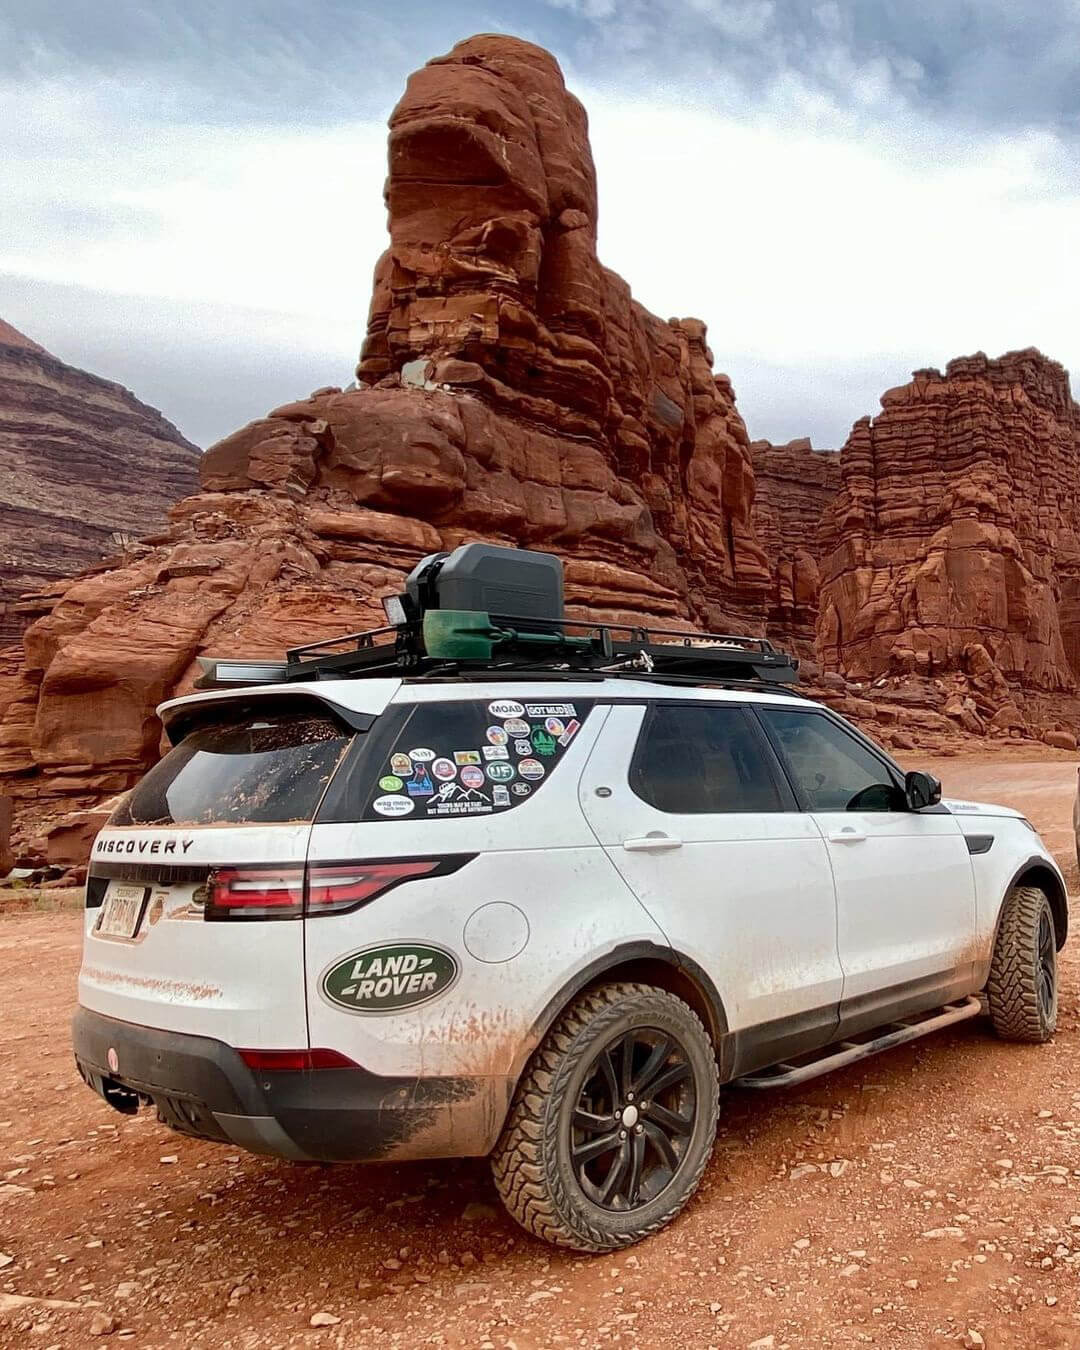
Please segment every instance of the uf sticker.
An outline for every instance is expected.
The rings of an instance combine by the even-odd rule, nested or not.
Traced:
[[[488,778],[494,783],[505,783],[511,781],[515,775],[514,767],[508,763],[496,761],[488,764],[486,770]]]

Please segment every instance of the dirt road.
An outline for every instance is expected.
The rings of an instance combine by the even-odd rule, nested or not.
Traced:
[[[550,1251],[529,1239],[501,1213],[483,1162],[330,1169],[265,1161],[171,1135],[148,1115],[122,1118],[92,1096],[76,1078],[66,1038],[79,948],[80,915],[71,911],[0,916],[0,1079],[7,1088],[0,1110],[0,1346],[74,1347],[128,1341],[143,1347],[403,1346],[544,1347],[695,1347],[922,1346],[1069,1347],[1080,1344],[1080,1045],[1078,986],[1080,942],[1066,950],[1059,1035],[1049,1047],[1004,1046],[978,1021],[799,1089],[770,1094],[726,1093],[717,1150],[698,1197],[674,1226],[628,1254],[590,1259]],[[935,764],[950,794],[1004,800],[1028,812],[1076,876],[1068,823],[1076,768],[1067,764],[950,760]]]

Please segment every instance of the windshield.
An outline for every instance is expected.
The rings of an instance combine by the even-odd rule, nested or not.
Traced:
[[[323,792],[353,734],[328,715],[305,711],[221,721],[194,730],[148,773],[113,814],[109,823],[113,826],[300,823],[311,821]]]

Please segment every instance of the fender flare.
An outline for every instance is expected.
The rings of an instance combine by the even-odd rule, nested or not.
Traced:
[[[1058,952],[1064,947],[1068,931],[1068,902],[1066,889],[1055,865],[1043,856],[1032,855],[1017,867],[1004,890],[998,908],[990,951],[992,959],[1003,914],[1005,900],[1011,892],[1022,880],[1026,873],[1037,870],[1051,879],[1053,889],[1049,890],[1039,882],[1040,886],[1046,891],[1054,918]]]
[[[547,1034],[563,1010],[586,988],[607,973],[635,962],[646,961],[660,961],[694,984],[708,1008],[710,1016],[709,1030],[722,1062],[730,1044],[727,1014],[713,980],[699,964],[672,948],[646,940],[640,940],[619,945],[576,971],[548,1001],[534,1020],[517,1051],[510,1073],[511,1084],[516,1085],[530,1056]]]

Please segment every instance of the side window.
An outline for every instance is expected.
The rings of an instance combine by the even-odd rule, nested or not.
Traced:
[[[361,820],[441,818],[497,814],[521,804],[542,788],[569,748],[593,705],[522,699],[420,702],[411,709],[393,744],[367,770],[371,778],[364,784]]]
[[[904,810],[904,794],[893,781],[885,764],[855,737],[821,713],[760,706],[757,711],[779,747],[791,775],[806,798],[812,811],[864,810]]]
[[[661,811],[677,814],[752,812],[781,812],[784,808],[766,757],[766,751],[743,709],[736,705],[657,705],[647,717],[630,770],[630,785],[635,794]]]

